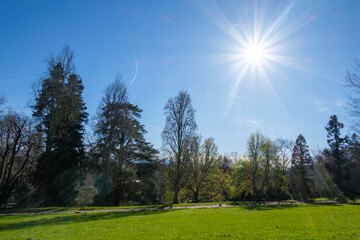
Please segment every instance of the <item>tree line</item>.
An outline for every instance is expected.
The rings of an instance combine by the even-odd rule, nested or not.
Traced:
[[[306,201],[316,197],[326,197],[344,202],[360,196],[360,142],[357,134],[359,125],[360,77],[360,64],[356,63],[354,69],[348,72],[346,83],[351,91],[349,97],[349,111],[352,117],[354,134],[347,136],[340,134],[345,125],[339,121],[337,115],[332,115],[324,129],[327,133],[327,147],[311,154],[304,136],[300,134],[295,141],[280,138],[273,140],[265,136],[258,131],[248,137],[246,154],[240,157],[235,154],[227,155],[219,155],[215,140],[211,137],[203,138],[199,132],[190,95],[185,91],[180,91],[176,96],[169,98],[164,108],[165,125],[161,135],[163,144],[161,149],[157,149],[145,139],[145,126],[140,122],[142,109],[130,102],[126,85],[119,75],[105,90],[94,117],[90,119],[82,96],[84,88],[81,77],[76,72],[72,51],[67,47],[59,54],[48,57],[46,75],[34,87],[34,97],[31,105],[32,117],[26,116],[13,110],[4,108],[5,98],[0,96],[0,205],[5,206],[9,203],[16,203],[17,207],[34,206],[72,206],[99,205],[114,206],[133,204],[226,201],[280,201],[291,199]],[[86,133],[86,124],[91,126],[92,133]]]

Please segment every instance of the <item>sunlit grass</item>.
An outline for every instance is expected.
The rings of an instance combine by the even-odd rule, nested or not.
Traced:
[[[325,206],[300,204],[302,205],[282,205],[276,206],[248,207],[174,210],[160,211],[125,212],[72,214],[30,215],[0,216],[0,225],[1,239],[225,239],[235,238],[240,239],[360,239],[360,205],[341,205]]]
[[[316,201],[330,201],[331,199],[323,197],[324,198],[313,198],[309,200]]]

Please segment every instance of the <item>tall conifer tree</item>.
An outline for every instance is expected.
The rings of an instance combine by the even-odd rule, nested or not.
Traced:
[[[83,89],[82,80],[79,75],[75,73],[75,67],[73,61],[73,53],[67,46],[60,55],[55,56],[51,55],[47,61],[48,67],[46,75],[36,92],[35,102],[32,107],[33,115],[38,121],[38,130],[43,133],[44,139],[44,150],[37,163],[34,179],[37,186],[38,200],[40,205],[71,205],[76,196],[76,192],[75,188],[79,180],[82,161],[84,156],[83,136],[84,132],[84,125],[87,119],[86,107],[82,95]]]
[[[103,205],[118,205],[122,201],[134,200],[135,199],[144,202],[149,201],[153,201],[151,194],[153,186],[152,181],[152,173],[156,167],[155,154],[158,152],[145,140],[144,135],[146,131],[143,125],[139,122],[142,110],[136,105],[130,103],[128,97],[127,89],[124,83],[119,76],[106,89],[98,109],[94,129],[97,140],[97,147],[99,155],[101,173],[101,177],[98,182],[99,193],[97,197],[97,203]],[[141,190],[146,199],[136,199],[135,192]]]
[[[305,138],[300,134],[297,138],[293,147],[292,160],[291,179],[293,194],[298,199],[302,200],[306,200],[312,196],[313,190],[313,186],[311,176],[311,171],[313,166],[313,162],[311,157],[309,151]]]

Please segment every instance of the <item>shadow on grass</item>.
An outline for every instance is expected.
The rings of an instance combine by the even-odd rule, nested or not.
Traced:
[[[71,214],[57,215],[50,215],[53,217],[45,217],[40,219],[17,222],[0,223],[0,231],[11,230],[23,229],[41,225],[42,226],[48,226],[68,224],[87,222],[93,221],[104,220],[109,220],[119,218],[134,216],[150,215],[164,213],[172,210],[163,211],[159,210],[154,210],[152,211],[140,211],[118,212],[94,213]],[[0,216],[0,220],[4,217],[10,218],[8,216]],[[21,217],[25,218],[31,215],[23,216]],[[35,217],[32,214],[31,217]]]
[[[347,204],[352,205],[360,205],[360,202],[350,202]]]
[[[310,203],[292,204],[288,204],[272,205],[248,206],[244,206],[244,209],[249,210],[265,211],[268,210],[275,210],[284,209],[302,207],[323,206],[342,206],[342,205],[335,202],[312,202]]]
[[[228,201],[223,203],[226,203],[224,204],[231,205],[235,206],[237,205],[241,205],[239,206],[243,205],[252,204],[252,201]]]
[[[259,211],[274,210],[285,209],[299,207],[302,205],[294,204],[282,204],[280,205],[264,205],[258,206],[244,206],[244,209],[249,210],[255,210]]]
[[[4,214],[21,213],[39,213],[37,214],[46,213],[50,213],[48,212],[54,213],[58,213],[60,212],[69,210],[71,208],[61,207],[46,207],[42,208],[17,208],[4,210],[0,210],[0,214]]]
[[[306,203],[310,205],[315,205],[316,207],[316,205],[331,206],[341,206],[343,205],[336,202],[314,202],[310,203]]]
[[[111,207],[103,206],[97,207],[99,206],[87,207],[47,207],[35,208],[37,207],[31,208],[20,208],[4,209],[0,210],[0,214],[25,214],[29,213],[34,214],[48,214],[59,213],[67,211],[78,211],[82,210],[89,211],[102,210],[123,209],[139,209],[158,208],[164,206],[162,205],[128,205],[130,206],[125,206]]]

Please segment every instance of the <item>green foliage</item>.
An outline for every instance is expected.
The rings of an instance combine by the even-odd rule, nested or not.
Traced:
[[[217,147],[215,143],[213,138],[205,139],[204,143],[201,146],[201,141],[199,137],[193,139],[193,148],[189,163],[189,173],[187,181],[187,188],[189,192],[191,200],[196,203],[202,201],[208,201],[213,199],[220,194],[219,184],[220,180],[219,178],[220,172],[217,167]]]
[[[280,201],[289,197],[287,193],[288,189],[287,166],[287,154],[281,151],[283,146],[276,143],[265,137],[259,132],[251,135],[248,140],[248,153],[246,157],[237,160],[233,167],[231,176],[233,185],[232,190],[232,200],[249,200],[258,201],[261,199],[272,200],[276,200]]]
[[[231,175],[232,177],[233,187],[231,195],[232,200],[233,199],[247,199],[248,196],[253,194],[252,179],[252,173],[251,162],[244,159],[238,159],[233,166],[233,170]]]

